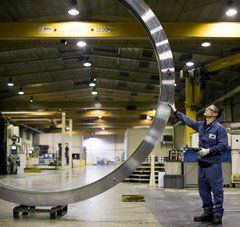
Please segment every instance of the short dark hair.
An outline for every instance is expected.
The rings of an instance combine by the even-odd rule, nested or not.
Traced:
[[[222,114],[223,110],[223,108],[219,105],[221,104],[215,103],[211,104],[213,105],[217,108],[216,109],[218,115],[217,118],[220,118]]]

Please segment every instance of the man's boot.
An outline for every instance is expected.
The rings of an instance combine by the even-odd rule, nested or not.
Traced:
[[[222,217],[220,216],[215,216],[214,214],[212,222],[212,224],[218,225],[216,224],[222,224]]]
[[[210,214],[203,213],[203,214],[199,216],[195,216],[194,219],[195,222],[212,222],[213,220],[213,215],[208,215]]]

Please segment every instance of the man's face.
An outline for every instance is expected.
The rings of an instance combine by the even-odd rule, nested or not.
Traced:
[[[218,112],[215,106],[213,105],[209,105],[211,106],[206,107],[204,114],[205,117],[217,117],[218,116]]]

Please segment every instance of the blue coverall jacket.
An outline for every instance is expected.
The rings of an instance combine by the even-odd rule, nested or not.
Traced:
[[[203,208],[205,213],[210,215],[223,216],[223,182],[221,161],[220,160],[221,156],[221,152],[225,152],[228,146],[227,135],[226,129],[216,120],[212,122],[208,127],[204,121],[194,121],[189,118],[182,113],[176,110],[175,116],[180,120],[195,130],[199,133],[199,147],[209,149],[209,154],[205,156],[198,156],[199,167],[198,170],[198,181],[199,193],[201,198],[203,202]],[[213,193],[214,199],[214,204],[212,201],[211,191]]]

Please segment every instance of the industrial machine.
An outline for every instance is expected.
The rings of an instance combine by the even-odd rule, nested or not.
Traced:
[[[20,156],[19,158],[20,145],[18,143],[20,142],[20,138],[18,136],[14,135],[11,137],[12,143],[10,146],[10,149],[8,157],[8,173],[11,174],[17,174],[18,168],[19,166],[20,168]]]
[[[240,163],[240,131],[238,130],[232,130],[231,139],[232,156],[231,154],[232,162],[232,169],[231,182],[234,184],[240,184],[240,167],[239,169]]]

